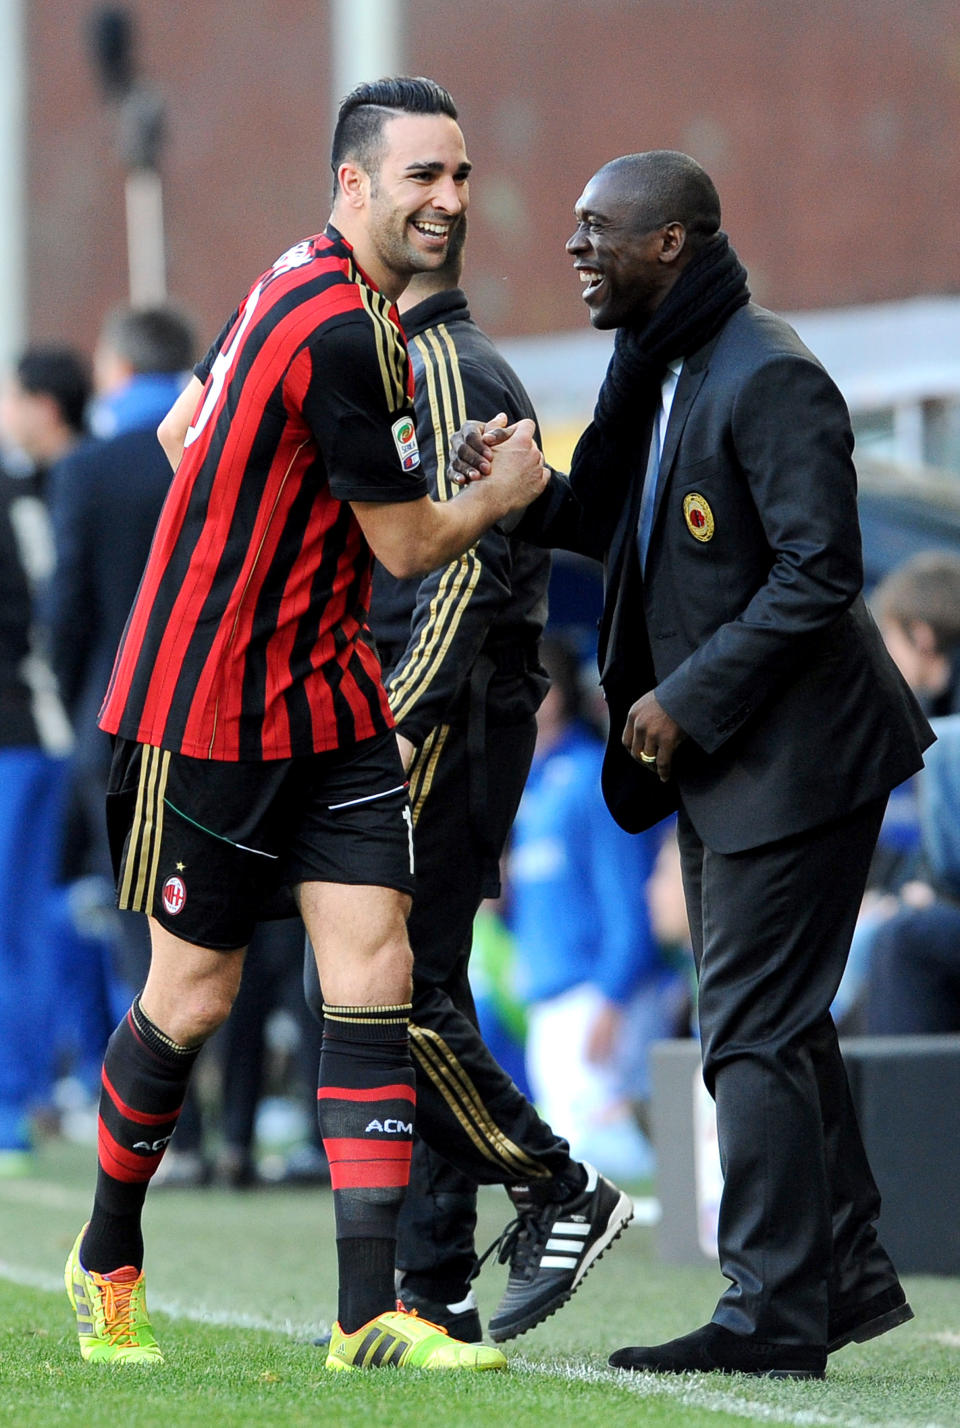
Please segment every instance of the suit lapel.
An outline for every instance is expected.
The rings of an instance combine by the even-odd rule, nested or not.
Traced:
[[[613,537],[606,569],[606,597],[598,644],[601,680],[608,676],[617,658],[624,607],[633,599],[636,580],[641,578],[636,553],[635,536],[650,436],[648,428],[647,440],[641,447],[644,459],[640,477],[632,481],[629,498],[624,504],[624,512]],[[660,461],[655,498],[653,540],[665,491],[685,423],[707,374],[709,362],[717,337],[713,337],[703,348],[684,361],[670,413]]]
[[[659,468],[655,498],[653,521],[655,530],[671,469],[675,459],[684,426],[707,373],[708,367],[705,357],[705,348],[689,362],[685,362],[680,374],[666,430]]]

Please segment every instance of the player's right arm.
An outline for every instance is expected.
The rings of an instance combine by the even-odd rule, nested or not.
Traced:
[[[423,575],[450,561],[470,547],[491,526],[511,512],[524,509],[543,491],[547,478],[541,454],[534,440],[534,422],[527,420],[518,423],[512,436],[495,450],[489,476],[468,486],[456,499],[441,504],[426,496],[409,503],[350,502],[374,555],[395,578],[404,579]]]
[[[373,552],[394,577],[403,579],[419,576],[451,560],[474,543],[486,529],[512,511],[522,510],[541,493],[545,484],[542,456],[534,440],[533,422],[520,422],[511,438],[498,447],[489,476],[442,504],[429,499],[413,437],[414,413],[408,390],[408,358],[400,333],[379,306],[323,327],[292,362],[284,385],[290,399],[297,401],[321,449],[332,495],[350,505]]]

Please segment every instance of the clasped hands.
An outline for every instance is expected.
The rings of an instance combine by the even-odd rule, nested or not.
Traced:
[[[489,422],[468,421],[451,437],[448,479],[454,486],[465,487],[476,481],[491,479],[501,490],[511,511],[523,510],[542,493],[549,479],[549,469],[544,466],[542,454],[534,439],[535,425],[531,419],[522,419],[509,426],[505,413],[500,413]]]
[[[532,442],[533,422],[526,421],[509,424],[506,414],[501,412],[488,422],[466,421],[450,439],[448,473],[448,479],[454,484],[461,487],[491,474],[493,469],[492,458],[494,449],[511,438],[520,427],[529,427]]]

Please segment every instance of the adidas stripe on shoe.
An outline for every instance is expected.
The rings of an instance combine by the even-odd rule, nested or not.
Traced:
[[[333,1327],[326,1363],[326,1368],[338,1371],[375,1368],[417,1368],[445,1370],[498,1370],[506,1368],[506,1359],[499,1350],[477,1344],[468,1344],[450,1337],[446,1330],[412,1313],[390,1310],[350,1334],[344,1334],[337,1323]]]
[[[495,1245],[500,1263],[510,1262],[506,1291],[488,1325],[490,1336],[498,1343],[525,1332],[551,1315],[570,1298],[594,1263],[619,1236],[633,1216],[633,1201],[593,1167],[586,1164],[587,1186],[564,1201],[536,1201],[527,1187],[513,1187],[510,1192],[519,1213]]]

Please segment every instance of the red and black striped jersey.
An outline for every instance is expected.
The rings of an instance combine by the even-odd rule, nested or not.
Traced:
[[[372,556],[348,501],[402,502],[427,494],[413,431],[412,374],[395,308],[361,272],[344,238],[330,228],[288,250],[256,283],[196,371],[205,384],[124,633],[99,721],[108,732],[196,757],[232,760],[283,758],[346,746],[391,727],[391,718],[367,622]]]

